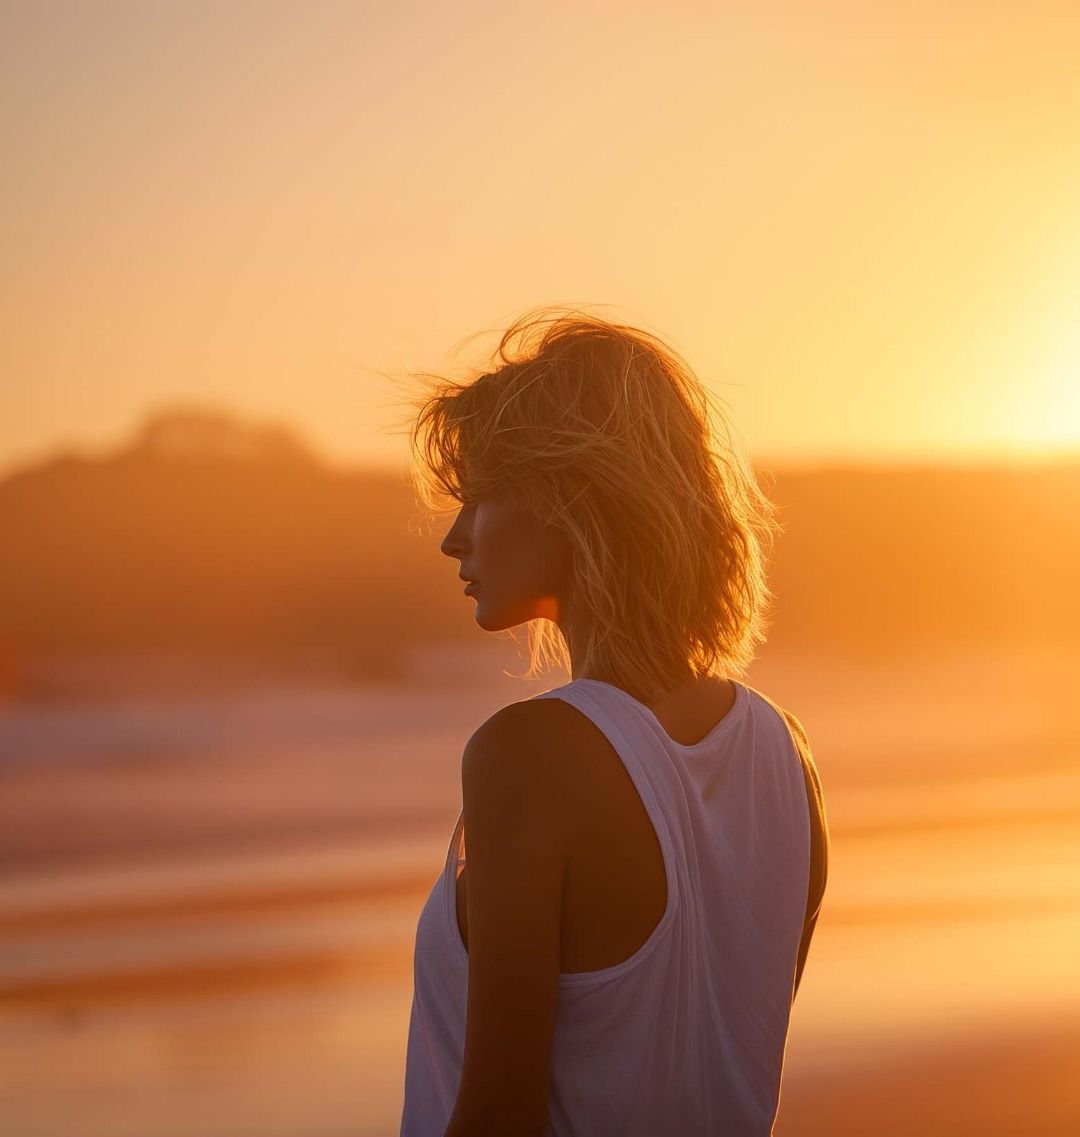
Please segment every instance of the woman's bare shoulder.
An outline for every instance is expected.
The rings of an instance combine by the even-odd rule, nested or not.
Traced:
[[[556,790],[571,793],[575,800],[580,798],[580,788],[585,774],[598,760],[602,760],[607,743],[599,728],[582,712],[565,700],[554,698],[534,699],[513,702],[499,709],[481,724],[469,739],[463,764],[472,756],[480,761],[528,764]]]

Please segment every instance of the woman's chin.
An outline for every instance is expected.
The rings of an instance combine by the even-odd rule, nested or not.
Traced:
[[[482,605],[478,605],[475,615],[475,621],[484,631],[494,632],[504,630],[511,625],[492,617],[492,615],[484,612]]]
[[[504,611],[500,612],[495,610],[487,609],[482,601],[477,601],[475,615],[475,621],[479,627],[488,632],[498,632],[513,628],[527,622],[531,617],[517,617]]]

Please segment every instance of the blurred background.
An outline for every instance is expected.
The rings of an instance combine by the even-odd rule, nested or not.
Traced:
[[[460,748],[495,708],[567,681],[563,673],[526,681],[525,637],[483,633],[438,542],[450,523],[427,525],[409,487],[401,375],[421,369],[454,375],[482,362],[512,318],[537,304],[576,304],[660,334],[723,402],[784,525],[769,576],[778,600],[769,642],[745,678],[804,722],[824,781],[833,845],[828,892],[792,1020],[776,1134],[1076,1134],[1080,1118],[1080,726],[1075,713],[1080,648],[1080,11],[1074,3],[946,3],[556,4],[5,3],[0,11],[4,345],[0,418],[0,1132],[25,1137],[393,1137],[400,1117],[415,924],[460,810]]]

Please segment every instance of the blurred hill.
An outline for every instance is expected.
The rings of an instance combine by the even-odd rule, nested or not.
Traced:
[[[10,672],[26,660],[61,654],[183,653],[327,659],[343,670],[364,675],[394,675],[400,666],[398,647],[421,636],[449,637],[469,629],[453,573],[442,572],[435,533],[423,537],[411,488],[400,475],[367,471],[343,472],[324,466],[295,434],[282,427],[251,424],[223,411],[181,408],[152,415],[129,444],[104,459],[64,455],[13,473],[0,483],[0,527],[6,552],[0,563],[0,652]]]
[[[902,655],[980,647],[1007,649],[1011,646],[1080,646],[1080,457],[1074,461],[1035,466],[833,468],[801,473],[763,472],[761,481],[780,508],[786,531],[778,542],[769,583],[779,598],[769,644],[873,656]]]
[[[323,464],[296,434],[284,427],[252,424],[222,410],[182,407],[153,414],[128,444],[107,457],[60,456],[10,474],[0,484],[0,687],[30,661],[70,654],[172,652],[209,658],[234,653],[273,659],[321,658],[346,672],[375,677],[399,674],[404,651],[423,642],[480,636],[454,570],[437,548],[451,515],[427,528],[406,479],[394,473],[337,470]],[[1080,466],[1080,461],[1055,467],[962,469],[913,467],[758,471],[787,529],[777,544],[770,580],[778,598],[768,648],[856,655],[915,654],[950,646],[1080,642]]]

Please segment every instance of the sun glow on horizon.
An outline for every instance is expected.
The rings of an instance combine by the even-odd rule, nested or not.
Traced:
[[[1062,453],[1080,456],[1080,327],[1071,327],[1058,334],[1048,335],[1044,342],[1048,345],[1045,357],[1033,359],[1029,377],[1018,382],[1015,397],[1002,401],[1003,418],[1002,427],[1003,442],[1012,449],[1030,453]]]

